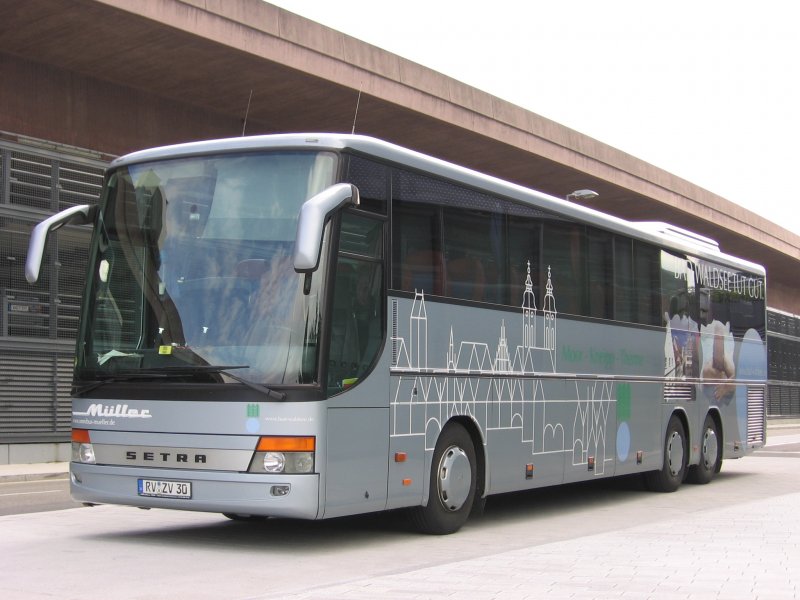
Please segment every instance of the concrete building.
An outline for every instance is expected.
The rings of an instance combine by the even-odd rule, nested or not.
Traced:
[[[362,91],[355,130],[562,197],[579,188],[592,188],[601,194],[593,207],[628,219],[666,221],[716,239],[723,250],[767,266],[772,379],[799,382],[800,310],[796,275],[800,266],[800,237],[727,200],[598,141],[414,63],[258,0],[6,0],[0,6],[0,258],[0,366],[0,463],[43,458],[54,455],[68,436],[70,373],[87,232],[65,227],[49,254],[41,282],[33,288],[25,285],[22,270],[30,227],[46,215],[68,205],[95,200],[101,184],[103,167],[112,157],[139,148],[193,140],[275,132],[352,130],[358,91]],[[800,413],[800,388],[787,383],[770,389],[770,413]]]

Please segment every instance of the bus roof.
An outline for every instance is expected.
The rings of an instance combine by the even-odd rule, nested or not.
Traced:
[[[113,160],[111,168],[137,163],[207,154],[278,149],[310,149],[339,151],[348,150],[387,161],[495,194],[585,223],[696,257],[719,262],[735,268],[763,275],[766,271],[761,265],[723,253],[716,241],[694,232],[665,223],[629,221],[528,188],[439,159],[370,136],[326,133],[299,133],[241,137],[185,143],[137,151]]]

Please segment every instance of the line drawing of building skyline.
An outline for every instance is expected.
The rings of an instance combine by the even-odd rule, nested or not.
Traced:
[[[546,291],[540,311],[537,306],[528,263],[517,328],[501,317],[493,349],[487,341],[457,340],[453,324],[449,324],[449,337],[440,363],[429,364],[429,336],[440,337],[430,330],[424,291],[416,290],[408,316],[408,340],[400,334],[399,321],[392,324],[392,360],[393,396],[391,401],[392,437],[425,436],[426,450],[431,451],[442,425],[453,416],[465,416],[475,421],[481,430],[485,444],[490,431],[519,430],[521,443],[530,445],[532,456],[561,453],[571,455],[573,465],[586,465],[592,456],[596,475],[603,475],[606,462],[613,461],[606,453],[608,419],[614,399],[613,382],[575,382],[575,398],[547,399],[542,374],[557,375],[558,321],[551,267],[547,269]],[[548,416],[548,408],[552,408],[566,404],[575,405],[571,426],[572,434],[568,442],[569,423]],[[510,352],[509,331],[521,341]],[[395,298],[392,309],[392,319],[399,319],[399,305]]]

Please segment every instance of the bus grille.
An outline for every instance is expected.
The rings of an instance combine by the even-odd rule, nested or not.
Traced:
[[[678,403],[691,402],[695,400],[695,387],[693,384],[675,383],[670,383],[664,385],[664,402],[669,403]]]
[[[393,299],[391,303],[391,309],[392,347],[392,353],[391,366],[395,368],[398,364],[399,353],[398,322],[398,301]]]
[[[747,440],[748,446],[755,444],[763,444],[765,440],[765,389],[763,386],[747,388]]]

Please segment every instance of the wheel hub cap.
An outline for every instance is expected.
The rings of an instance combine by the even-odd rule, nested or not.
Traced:
[[[673,476],[677,476],[683,467],[684,455],[683,445],[681,436],[677,432],[673,432],[669,440],[667,450],[670,471]]]
[[[469,460],[465,452],[456,445],[447,449],[442,456],[438,469],[439,495],[443,506],[450,511],[456,511],[463,506],[469,495],[471,484],[471,468]]]
[[[716,464],[718,456],[718,446],[716,432],[710,428],[705,431],[703,442],[703,454],[705,467],[710,470]]]

